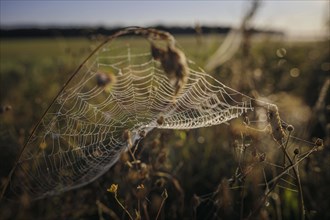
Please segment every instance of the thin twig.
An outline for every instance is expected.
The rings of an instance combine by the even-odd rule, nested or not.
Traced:
[[[155,220],[159,220],[158,219],[160,215],[160,213],[164,204],[166,199],[167,199],[168,196],[167,191],[165,188],[163,194],[162,192],[162,197],[163,199],[160,206],[156,216]]]
[[[299,205],[300,213],[299,211],[300,219],[303,220],[305,219],[305,210],[303,197],[302,190],[301,182],[298,169],[298,165],[297,163],[294,167],[293,165],[294,165],[292,160],[287,151],[286,147],[282,144],[281,143],[281,148],[283,152],[289,161],[290,165],[292,165],[293,167],[293,171],[295,176],[297,180],[299,196]],[[289,137],[288,138],[289,140]],[[287,142],[288,144],[288,141]]]
[[[117,202],[126,213],[129,217],[131,219],[129,220],[133,220],[133,218],[129,212],[124,206],[118,199],[117,197],[117,193],[115,191],[114,195],[116,195],[114,197]]]
[[[108,214],[108,216],[115,220],[119,220],[118,216],[116,215],[114,211],[110,209],[100,201],[98,200],[97,199],[96,204],[98,207],[99,213],[99,217],[100,219],[104,219],[102,215],[102,212]]]
[[[256,214],[260,209],[264,203],[267,198],[274,189],[282,177],[283,175],[287,174],[287,172],[293,168],[302,161],[308,157],[314,152],[317,151],[317,147],[319,146],[315,146],[303,157],[302,157],[294,163],[293,164],[286,167],[281,173],[267,183],[269,184],[273,183],[272,187],[268,190],[260,201],[260,202],[256,209],[252,212],[251,212],[247,218],[247,219],[251,219],[252,217],[256,215]]]
[[[240,212],[240,219],[242,220],[244,216],[244,201],[245,187],[246,181],[245,183],[245,178],[243,178],[243,187],[241,191],[241,195]],[[241,165],[241,161],[242,159],[244,163],[245,150],[246,148],[245,143],[244,139],[245,141],[245,136],[242,132],[241,134],[242,140],[242,145],[243,151],[241,155],[243,157],[240,157],[239,166],[242,166]],[[242,172],[242,168],[240,167],[240,168]]]

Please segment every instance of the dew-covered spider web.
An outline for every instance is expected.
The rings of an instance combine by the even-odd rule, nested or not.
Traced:
[[[173,129],[190,129],[221,124],[254,111],[256,107],[262,107],[270,115],[266,121],[274,129],[272,138],[279,142],[283,137],[276,106],[254,100],[228,87],[206,73],[185,57],[182,51],[177,48],[173,37],[167,33],[149,29],[132,28],[123,30],[112,36],[91,54],[72,76],[51,105],[36,127],[23,150],[12,172],[8,189],[18,195],[26,194],[34,199],[56,194],[88,184],[109,170],[116,162],[122,152],[130,148],[140,139],[144,137],[154,128]]]

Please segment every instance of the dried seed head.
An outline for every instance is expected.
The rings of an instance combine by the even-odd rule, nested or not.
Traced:
[[[283,141],[285,137],[285,134],[281,125],[282,124],[281,121],[277,107],[278,106],[272,105],[270,107],[269,105],[268,116],[268,120],[269,124],[271,127],[271,133],[273,137],[275,140],[276,141],[281,144]]]
[[[142,130],[139,131],[139,135],[142,139],[143,138],[146,136],[146,131],[142,129]]]
[[[115,79],[113,75],[114,74],[108,74],[101,72],[96,74],[96,82],[99,87],[105,87],[109,85],[114,83]]]
[[[187,78],[189,74],[189,67],[188,69],[186,58],[183,52],[178,49],[172,45],[168,45],[167,50],[156,47],[153,43],[151,46],[151,53],[154,59],[160,61],[165,73],[168,77],[171,84],[175,89],[175,94],[177,94],[182,88],[186,82]]]
[[[174,37],[170,34],[168,32],[162,31],[155,29],[150,28],[146,29],[140,29],[142,28],[135,30],[135,34],[141,34],[147,36],[149,40],[164,40],[168,42],[172,42],[174,41]]]
[[[281,126],[283,129],[287,129],[288,125],[288,124],[282,121]]]
[[[151,54],[153,58],[154,59],[158,61],[160,61],[166,52],[166,51],[162,49],[157,47],[153,44],[151,44]]]
[[[162,115],[160,116],[159,117],[156,122],[157,122],[158,125],[163,125],[164,123],[164,117]]]
[[[259,161],[261,162],[265,161],[266,157],[266,154],[265,153],[261,153],[259,156]]]
[[[317,150],[323,150],[324,144],[323,145],[323,140],[319,138],[317,138],[317,141],[316,139],[315,144],[317,148]]]
[[[323,146],[323,140],[319,138],[315,141],[316,146]]]
[[[287,129],[288,132],[293,132],[294,130],[294,129],[293,125],[288,125],[286,129]]]

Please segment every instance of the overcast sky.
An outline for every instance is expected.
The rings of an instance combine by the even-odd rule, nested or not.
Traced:
[[[249,5],[250,1],[225,1],[221,0],[215,1],[172,1],[161,1],[157,0],[153,1],[140,1],[136,0],[126,1],[66,1],[54,0],[50,1],[8,0],[0,0],[0,24],[2,27],[16,25],[39,25],[43,26],[56,25],[74,26],[77,25],[100,26],[100,25],[107,26],[119,25],[126,26],[151,26],[157,24],[180,25],[188,25],[192,26],[198,23],[205,25],[226,25],[237,26],[243,16],[244,12]],[[264,0],[253,22],[257,28],[262,28],[282,30],[291,35],[319,35],[326,30],[325,22],[330,12],[330,0],[304,0],[300,1],[296,0]]]

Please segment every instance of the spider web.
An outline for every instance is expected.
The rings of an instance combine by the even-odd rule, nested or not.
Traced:
[[[220,124],[254,110],[256,101],[226,86],[204,72],[191,61],[185,59],[184,55],[177,54],[186,67],[189,74],[182,76],[170,74],[162,60],[156,59],[150,48],[153,44],[160,52],[175,43],[174,38],[169,34],[149,29],[133,29],[123,30],[109,38],[106,42],[93,52],[72,76],[63,88],[36,127],[25,147],[11,174],[10,189],[18,195],[27,194],[30,198],[34,199],[56,194],[88,184],[103,174],[116,163],[121,153],[129,148],[154,128],[173,129],[190,129]],[[274,105],[264,103],[265,109],[276,109]]]

